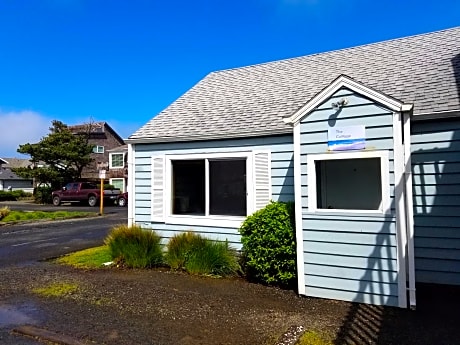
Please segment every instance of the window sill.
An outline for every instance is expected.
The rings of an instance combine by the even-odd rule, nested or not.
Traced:
[[[376,217],[393,217],[395,213],[390,210],[384,212],[380,210],[359,210],[337,209],[308,209],[303,213],[312,215],[339,216],[348,216],[353,217],[351,216]]]
[[[165,223],[170,224],[181,225],[204,226],[211,226],[225,228],[239,228],[244,221],[246,217],[225,216],[188,216],[170,215],[165,218]]]

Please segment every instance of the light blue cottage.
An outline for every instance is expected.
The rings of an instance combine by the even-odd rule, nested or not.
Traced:
[[[410,143],[410,118],[413,106],[396,100],[353,80],[346,76],[340,76],[285,121],[294,125],[294,168],[295,184],[300,192],[296,194],[297,259],[299,277],[298,284],[299,292],[304,295],[392,306],[406,307],[406,274],[408,278],[411,303],[415,307],[415,275],[413,249],[412,197]]]
[[[460,284],[460,27],[450,29],[340,50],[211,73],[128,138],[128,222],[157,230],[165,240],[180,232],[193,231],[214,239],[228,241],[237,248],[241,248],[239,227],[246,217],[272,200],[295,200],[298,278],[299,294],[309,296],[383,305],[416,308],[416,289],[419,284]]]

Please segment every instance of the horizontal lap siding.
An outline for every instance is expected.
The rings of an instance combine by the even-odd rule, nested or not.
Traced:
[[[135,223],[140,225],[160,231],[165,240],[177,233],[192,230],[209,238],[225,241],[226,239],[234,247],[240,250],[240,236],[237,228],[227,228],[170,224],[151,222],[151,157],[156,154],[184,154],[264,150],[271,150],[271,171],[272,199],[276,201],[294,201],[293,170],[293,148],[291,135],[276,136],[257,138],[214,141],[192,142],[161,144],[135,144],[135,150],[134,187]]]
[[[457,118],[446,120],[413,122],[411,140],[414,204],[415,244],[415,265],[417,282],[460,285],[460,151],[460,122]]]
[[[393,116],[391,112],[352,92],[341,90],[341,95],[336,95],[302,120],[300,125],[301,137],[301,179],[305,286],[306,295],[391,306],[398,306],[398,291],[396,234],[395,215],[381,215],[318,213],[309,213],[308,206],[307,155],[312,154],[327,153],[327,131],[330,126],[339,127],[362,125],[366,127],[366,150],[389,150],[390,186],[390,197],[394,198],[393,125]],[[349,104],[338,113],[329,105],[345,96]]]

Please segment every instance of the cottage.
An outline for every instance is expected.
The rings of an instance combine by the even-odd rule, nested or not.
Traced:
[[[401,307],[416,307],[415,283],[460,284],[460,123],[460,27],[341,50],[211,73],[128,138],[129,193],[133,196],[128,211],[129,222],[159,230],[166,239],[181,231],[190,230],[240,246],[238,228],[246,216],[263,207],[270,200],[296,200],[298,291],[303,295]]]
[[[27,167],[31,165],[31,161],[26,159],[10,158],[4,159],[0,158],[0,191],[7,191],[22,190],[26,192],[32,193],[34,188],[33,179],[23,178],[17,175],[13,170],[15,168]]]

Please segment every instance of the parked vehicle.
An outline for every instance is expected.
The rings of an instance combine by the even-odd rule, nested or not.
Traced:
[[[117,197],[117,202],[118,206],[123,207],[127,206],[128,200],[128,192],[125,192],[121,194]]]
[[[99,203],[100,199],[100,189],[96,184],[88,182],[70,182],[60,190],[54,191],[52,192],[52,196],[53,206],[59,206],[63,202],[87,202],[89,206],[95,206]],[[104,189],[104,201],[114,203],[117,199],[120,194],[120,189],[116,188],[110,189]]]

